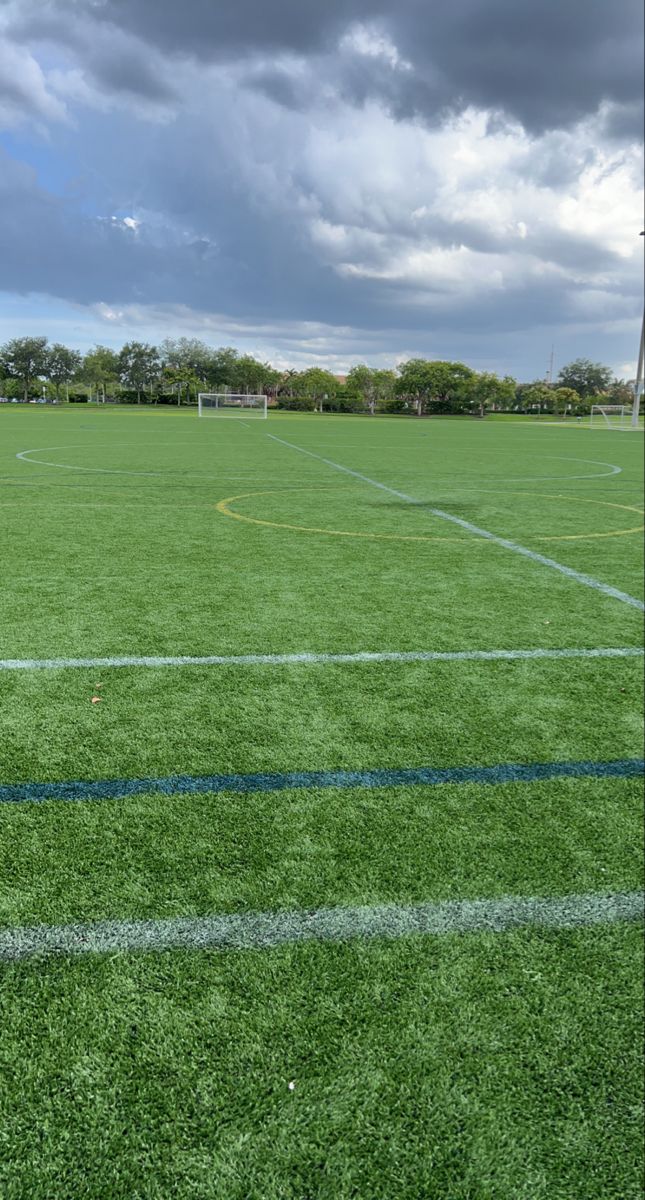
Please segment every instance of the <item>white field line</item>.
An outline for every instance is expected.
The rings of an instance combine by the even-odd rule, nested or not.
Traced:
[[[72,444],[73,445],[35,449],[29,449],[16,453],[15,458],[32,465],[45,465],[49,467],[83,473],[152,477],[166,479],[177,474],[173,470],[161,471],[133,471],[122,469],[110,469],[95,467],[91,468],[77,465],[58,463],[47,460],[36,460],[28,456],[37,453],[61,449],[87,449],[86,445]],[[211,480],[218,481],[227,479],[246,480],[257,480],[257,474],[231,474],[227,473],[213,474],[197,471],[189,474],[187,478],[198,479],[201,475],[204,480]],[[117,445],[133,446],[138,443],[124,442]],[[155,443],[155,446],[162,445],[170,445],[174,443]],[[193,444],[184,442],[175,444]]]
[[[51,447],[24,451],[16,453],[16,458],[34,465],[44,465],[60,469],[71,470],[76,472],[126,475],[132,475],[152,477],[163,477],[168,473],[160,472],[132,471],[95,468],[56,463],[45,460],[34,460],[27,457],[29,454],[44,452],[55,449],[75,448],[73,447]]]
[[[424,510],[441,519],[456,525],[475,535],[531,560],[541,565],[546,566],[573,580],[641,611],[645,611],[645,603],[639,599],[614,587],[529,549],[514,541],[495,534],[442,509],[428,507]],[[419,506],[421,502],[410,496],[358,472],[268,433],[266,436],[285,446],[299,452],[394,496],[414,506]]]
[[[13,928],[0,931],[0,961],[14,961],[36,956],[187,949],[193,950],[270,949],[281,945],[308,942],[343,942],[360,938],[396,939],[415,935],[436,936],[475,933],[498,933],[525,928],[571,929],[638,920],[643,914],[643,893],[630,892],[609,894],[578,894],[552,898],[509,897],[416,904],[326,908],[312,911],[263,912],[149,920],[109,920],[86,924]]]
[[[351,653],[320,653],[310,652],[275,654],[179,656],[118,656],[36,659],[0,659],[0,671],[88,668],[138,667],[155,668],[161,667],[331,664],[352,664],[390,662],[410,663],[415,662],[502,661],[527,660],[623,658],[642,657],[645,652],[643,648],[642,647],[585,648],[440,651],[366,651]]]
[[[624,428],[601,426],[600,424],[594,425],[582,423],[576,427],[589,431],[626,433],[633,432],[643,432],[645,427],[642,423],[638,426],[634,427],[630,425]],[[532,424],[542,424],[546,426],[562,428],[572,428],[575,426],[569,426],[561,425],[557,422],[549,421],[539,422],[537,421]]]
[[[15,457],[33,465],[44,465],[60,469],[92,473],[115,474],[133,476],[163,477],[173,475],[173,471],[162,472],[131,471],[118,469],[92,468],[43,460],[35,460],[28,456],[48,450],[86,448],[78,444],[66,446],[24,450],[16,453]],[[515,482],[554,481],[563,483],[575,480],[584,480],[608,477],[621,473],[623,469],[619,466],[599,460],[589,460],[564,456],[549,456],[543,456],[558,461],[577,462],[608,467],[607,471],[582,475],[575,475],[506,477],[498,479],[491,477],[489,481],[502,483]],[[227,475],[223,473],[216,475],[203,474],[205,479],[222,480],[226,478],[256,480],[258,475]],[[154,447],[179,444],[196,446],[194,442],[153,442]],[[480,487],[475,483],[462,483],[459,487],[474,488]],[[136,442],[124,442],[117,445],[134,446]],[[238,418],[238,423],[250,428],[252,426]],[[202,472],[192,473],[190,478],[197,478]]]
[[[566,456],[542,455],[541,458],[551,460],[602,466],[609,469],[601,472],[589,473],[583,475],[573,474],[567,475],[506,477],[490,476],[481,477],[486,481],[493,483],[550,481],[563,482],[604,478],[609,478],[623,472],[623,467],[600,460],[588,460],[577,457]],[[479,483],[475,482],[471,483],[466,482],[459,478],[458,488],[479,488]],[[345,443],[350,448],[357,448],[356,443]],[[331,440],[330,444],[337,447],[339,442]],[[454,472],[448,477],[450,481],[455,479]],[[320,445],[324,440],[319,438],[316,443]]]

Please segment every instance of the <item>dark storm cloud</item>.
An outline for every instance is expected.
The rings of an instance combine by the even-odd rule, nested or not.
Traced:
[[[350,298],[342,280],[297,245],[290,222],[267,215],[264,221],[244,203],[244,198],[219,181],[217,215],[211,214],[211,226],[218,229],[218,243],[205,236],[177,236],[175,230],[141,229],[136,232],[119,221],[74,214],[65,200],[51,195],[39,186],[33,171],[0,151],[0,290],[20,294],[42,292],[78,303],[139,304],[169,303],[185,304],[202,311],[221,311],[247,318],[271,312],[275,318],[292,318],[297,311],[311,320],[349,319],[356,301],[370,311],[370,285],[360,282]]]
[[[44,292],[80,303],[93,303],[103,294],[106,301],[143,298],[152,288],[164,290],[164,276],[172,277],[181,268],[199,269],[199,250],[188,245],[181,253],[167,246],[163,252],[137,238],[132,231],[118,222],[94,219],[73,214],[63,200],[48,193],[39,187],[33,171],[0,152],[0,289],[15,293]]]
[[[439,67],[446,83],[446,99],[450,103],[450,93],[483,108],[503,110],[533,130],[565,126],[596,109],[601,100],[611,98],[621,102],[640,97],[642,16],[639,0],[584,0],[540,0],[540,4],[511,0],[459,0],[436,6],[437,12],[423,18],[424,0],[417,0],[409,6],[404,4],[401,21],[397,25],[399,49],[422,71],[426,60]]]
[[[109,44],[104,47],[98,46],[88,59],[87,64],[96,81],[110,92],[129,93],[149,101],[167,104],[176,99],[176,92],[169,82],[161,64],[151,64],[148,57],[138,52],[132,45]]]
[[[185,0],[180,5],[173,0],[106,0],[94,7],[79,3],[79,10],[98,20],[126,29],[170,54],[179,53],[210,61],[245,53],[286,50],[307,55],[333,45],[338,34],[352,21],[383,14],[389,7],[388,0],[326,0],[322,3],[310,3],[298,0],[238,0],[234,3],[225,3],[218,0]]]
[[[333,93],[334,98],[357,108],[372,100],[377,100],[396,121],[406,121],[420,116],[431,118],[433,124],[450,113],[453,106],[446,101],[445,84],[406,71],[405,75],[391,63],[385,62],[379,57],[353,54],[347,51],[333,56],[319,56],[308,61],[308,71],[293,75],[286,66],[264,66],[251,70],[243,85],[263,93],[270,99],[291,109],[305,111],[319,103],[321,92]]]
[[[643,107],[640,101],[623,104],[613,104],[609,105],[604,115],[603,132],[607,138],[618,142],[633,141],[640,143],[643,137]]]
[[[268,222],[264,229],[253,213],[240,214],[239,198],[229,196],[218,220],[222,243],[220,247],[197,237],[174,243],[149,238],[116,222],[82,217],[73,219],[64,202],[40,189],[32,171],[4,157],[0,158],[0,289],[18,294],[47,293],[81,305],[102,302],[112,305],[186,304],[198,312],[224,312],[250,321],[271,315],[275,319],[305,319],[331,325],[353,325],[359,329],[387,329],[413,335],[420,347],[454,331],[456,319],[463,334],[481,334],[501,329],[512,332],[543,321],[546,312],[552,322],[571,319],[570,298],[558,279],[527,287],[520,285],[487,296],[484,304],[476,294],[446,302],[432,303],[432,289],[428,290],[428,304],[421,304],[406,285],[394,281],[354,280],[350,286],[296,245],[287,223]]]
[[[630,225],[621,197],[633,195],[633,153],[620,148],[634,139],[640,106],[640,11],[636,0],[449,0],[236,0],[7,0],[4,17],[0,0],[0,31],[22,65],[6,77],[6,110],[44,121],[54,146],[60,129],[60,195],[53,195],[31,170],[8,156],[0,160],[0,290],[23,295],[38,291],[77,304],[156,310],[184,306],[199,321],[220,312],[233,322],[317,322],[333,330],[347,329],[368,347],[376,331],[387,331],[387,349],[468,356],[469,341],[537,336],[548,326],[576,327],[582,301],[612,322],[631,315],[637,306],[630,251],[616,242],[611,222]],[[486,114],[448,125],[444,119],[471,106]],[[588,221],[582,219],[609,175],[611,186]]]
[[[399,119],[417,115],[433,123],[446,109],[458,110],[469,104],[504,112],[532,131],[568,126],[607,100],[621,107],[632,133],[641,98],[642,53],[642,16],[640,0],[539,0],[457,0],[433,4],[420,0],[324,0],[324,4],[297,0],[236,0],[236,4],[206,0],[132,0],[51,0],[34,4],[25,0],[13,25],[16,33],[77,39],[80,20],[85,23],[89,40],[114,27],[137,37],[141,71],[145,66],[145,46],[154,47],[167,56],[191,57],[202,62],[226,62],[243,56],[270,58],[282,53],[317,59],[331,52],[336,56],[330,74],[343,67],[337,86],[358,104],[368,96],[380,98]],[[337,59],[338,38],[355,22],[372,23],[386,32],[412,69],[393,73],[382,66],[357,68]],[[317,63],[309,78],[308,99],[316,93],[322,68]],[[277,80],[286,104],[295,103],[295,92]],[[109,82],[118,89],[120,82],[116,75]]]

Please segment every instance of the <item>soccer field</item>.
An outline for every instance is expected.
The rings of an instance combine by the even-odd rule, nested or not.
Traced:
[[[0,412],[1,629],[0,858],[0,1193],[4,1200],[198,1198],[238,1200],[636,1200],[641,1195],[642,849],[642,436],[525,421],[342,417],[270,413],[268,421],[198,419],[193,410],[16,407]]]

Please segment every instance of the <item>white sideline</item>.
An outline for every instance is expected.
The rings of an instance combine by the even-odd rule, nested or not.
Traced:
[[[340,943],[358,939],[395,939],[413,936],[441,936],[480,933],[488,935],[533,928],[569,930],[643,919],[643,893],[635,892],[602,894],[577,894],[555,897],[531,897],[511,896],[483,899],[283,911],[216,914],[210,916],[139,920],[112,920],[56,926],[44,925],[0,930],[0,961],[15,961],[40,956],[136,952],[157,952],[179,949],[196,951],[267,950],[284,945],[315,941]]]
[[[432,515],[456,525],[477,536],[485,539],[556,571],[611,598],[618,600],[645,613],[645,603],[639,599],[614,587],[529,549],[514,541],[495,534],[444,510],[428,506],[425,510]],[[297,451],[392,495],[414,506],[421,506],[421,502],[410,496],[358,472],[271,434],[266,436],[287,447]]]
[[[544,648],[505,650],[428,651],[366,651],[351,653],[320,653],[310,652],[275,654],[180,656],[109,656],[99,657],[32,659],[0,659],[0,671],[87,668],[194,666],[282,665],[341,663],[339,664],[393,662],[503,661],[547,659],[583,659],[643,657],[645,650],[639,647],[616,647],[612,648]]]

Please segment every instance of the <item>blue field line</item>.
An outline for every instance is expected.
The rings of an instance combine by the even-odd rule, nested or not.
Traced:
[[[238,793],[271,793],[289,789],[368,788],[462,784],[497,785],[516,782],[528,783],[559,778],[631,778],[644,775],[645,760],[641,758],[607,761],[573,761],[538,763],[509,763],[487,766],[392,768],[365,770],[309,771],[282,773],[218,774],[201,776],[177,775],[136,779],[109,779],[89,781],[30,782],[0,785],[0,803],[39,802],[49,800],[78,801],[128,798],[134,795],[154,793],[164,795]]]

